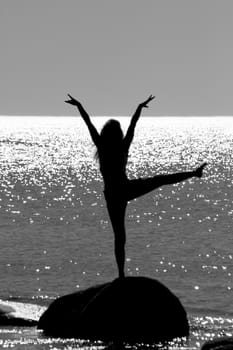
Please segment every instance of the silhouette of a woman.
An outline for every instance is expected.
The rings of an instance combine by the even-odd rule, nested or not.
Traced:
[[[100,135],[97,131],[95,127],[92,123],[89,116],[83,107],[81,103],[68,94],[70,99],[65,102],[77,107],[88,128],[93,141],[97,148],[96,154],[100,164],[100,170],[102,174],[104,182],[104,194],[115,237],[115,255],[119,273],[119,278],[124,277],[125,251],[126,236],[125,227],[125,214],[128,201],[132,200],[149,192],[161,186],[180,182],[192,177],[201,177],[203,169],[206,164],[204,164],[194,171],[184,172],[167,175],[158,175],[148,178],[129,180],[126,174],[126,167],[128,156],[129,148],[133,139],[135,127],[143,108],[148,108],[148,103],[154,99],[152,95],[146,100],[139,104],[132,118],[126,134],[124,137],[119,121],[111,119],[104,125]]]

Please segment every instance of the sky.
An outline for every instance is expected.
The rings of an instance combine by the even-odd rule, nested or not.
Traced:
[[[183,116],[198,115],[233,115],[233,0],[228,0],[4,0],[0,0],[0,115],[77,115],[75,107],[63,103],[68,92],[81,101],[90,115],[101,115],[112,116],[131,115],[139,104],[151,94],[157,97],[143,114],[156,116],[173,115]]]

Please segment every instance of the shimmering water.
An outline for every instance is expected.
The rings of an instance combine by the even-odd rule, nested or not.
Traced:
[[[111,280],[118,275],[113,254],[113,236],[102,193],[102,180],[93,156],[95,151],[83,121],[79,118],[19,117],[0,117],[0,299],[21,302],[23,311],[33,314],[35,306],[26,308],[27,304],[45,305],[58,296],[99,283]],[[183,348],[198,348],[204,341],[216,336],[233,334],[232,278],[233,270],[232,232],[233,205],[232,178],[233,160],[233,119],[220,117],[212,118],[142,118],[138,124],[128,163],[128,177],[134,178],[194,169],[204,161],[209,162],[202,179],[192,179],[183,183],[163,187],[129,204],[126,218],[127,234],[127,249],[126,270],[128,275],[143,275],[158,279],[167,286],[178,296],[188,312],[191,328],[191,337],[179,346]],[[0,333],[0,346],[21,349],[66,349],[103,348],[102,344],[93,344],[77,340],[64,340],[47,338],[34,329],[1,328]],[[93,118],[99,130],[107,118]],[[124,131],[128,126],[129,118],[120,118]],[[43,311],[39,305],[35,318]]]

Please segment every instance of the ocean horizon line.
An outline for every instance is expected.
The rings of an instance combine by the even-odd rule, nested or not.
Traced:
[[[144,115],[140,117],[142,118],[229,118],[233,117],[233,113],[232,115]],[[78,115],[28,115],[14,115],[0,114],[0,118],[4,117],[15,118],[22,117],[43,118],[41,117],[50,118],[78,118],[82,116]],[[90,117],[99,118],[125,118],[129,118],[133,116],[131,115],[117,115],[111,114],[113,115],[90,115]]]

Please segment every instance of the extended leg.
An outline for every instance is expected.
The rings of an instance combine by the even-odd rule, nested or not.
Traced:
[[[194,176],[197,176],[195,171],[191,171],[187,172],[177,173],[165,175],[157,175],[153,177],[143,179],[129,180],[127,186],[127,200],[129,201],[148,193],[161,186],[181,182]]]

